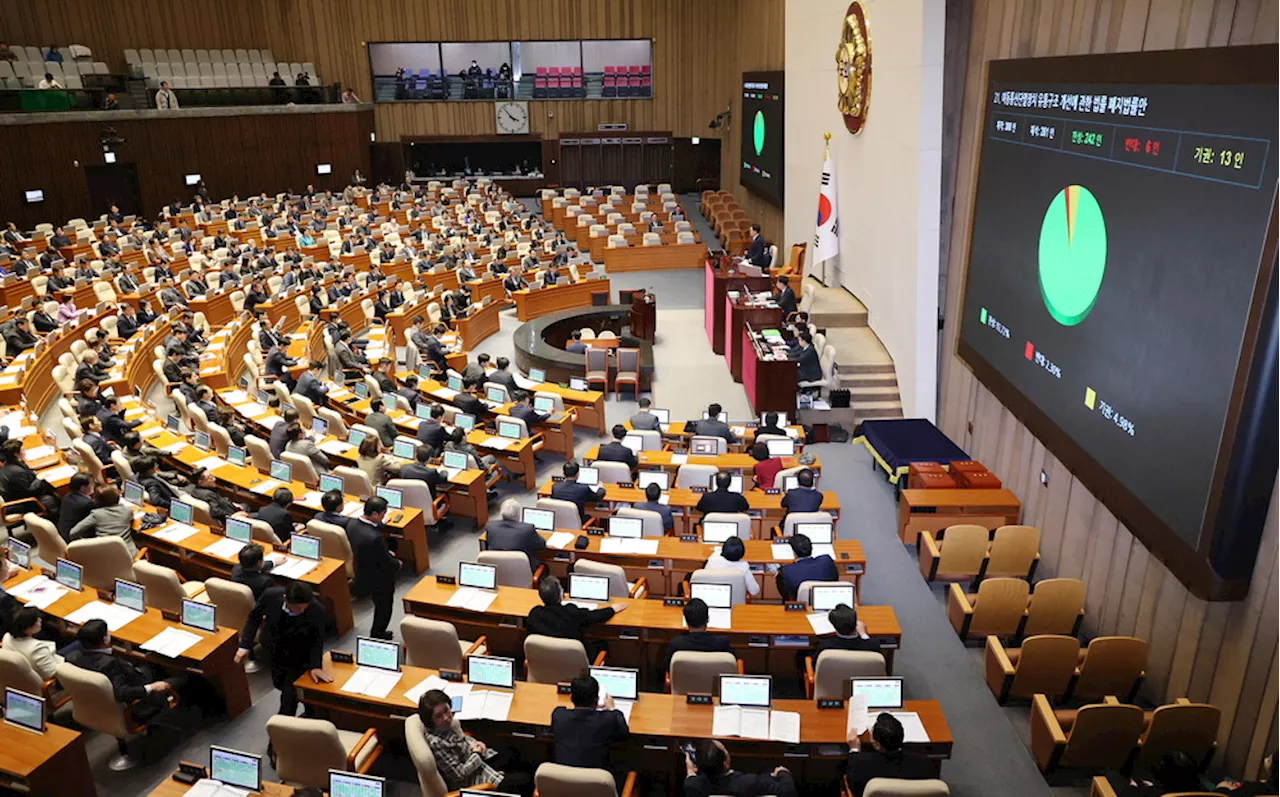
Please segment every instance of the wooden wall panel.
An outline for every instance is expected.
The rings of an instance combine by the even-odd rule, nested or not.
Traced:
[[[985,96],[985,65],[988,60],[1057,55],[1276,42],[1279,0],[973,0],[968,69],[959,135],[955,199],[955,224],[951,227],[939,416],[941,429],[978,458],[989,457],[1003,471],[998,474],[1024,502],[1024,521],[1042,528],[1042,576],[1080,576],[1086,583],[1086,634],[1137,634],[1152,642],[1144,698],[1159,702],[1182,697],[1213,702],[1223,710],[1218,757],[1234,773],[1253,773],[1276,739],[1278,650],[1277,550],[1280,544],[1275,493],[1248,598],[1234,603],[1207,603],[1191,596],[1157,559],[990,393],[955,355],[959,304],[966,265]],[[1041,468],[1050,477],[1047,488],[1039,482]]]

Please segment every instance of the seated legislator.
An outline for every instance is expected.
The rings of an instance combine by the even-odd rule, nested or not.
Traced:
[[[709,570],[733,570],[741,573],[747,593],[754,597],[759,595],[761,591],[760,584],[751,570],[749,562],[744,560],[745,552],[745,545],[739,537],[735,536],[726,539],[718,553],[714,553],[706,562],[705,568]]]
[[[638,468],[638,459],[636,453],[626,446],[622,442],[628,431],[623,424],[615,424],[612,429],[613,441],[599,447],[596,459],[602,461],[619,462],[626,463],[633,473]]]
[[[132,537],[133,512],[132,508],[120,502],[120,490],[112,484],[98,486],[94,492],[93,506],[87,516],[70,528],[69,541],[93,538],[99,536],[115,536],[123,541],[131,557],[138,553]]]
[[[133,718],[140,722],[149,721],[166,709],[170,695],[182,690],[186,682],[186,674],[177,674],[162,678],[160,672],[147,663],[136,664],[129,658],[115,655],[106,621],[92,618],[77,630],[76,637],[81,647],[68,655],[67,661],[75,666],[105,675],[111,683],[116,701],[130,706]]]
[[[730,491],[733,474],[727,471],[720,471],[715,476],[715,489],[705,493],[700,497],[695,509],[703,515],[714,512],[731,513],[738,513],[747,512],[749,508],[749,502],[743,494]]]
[[[443,405],[434,404],[430,407],[429,418],[421,420],[418,426],[416,436],[418,441],[433,452],[441,450],[449,431],[443,424],[443,418],[445,413]]]
[[[812,542],[805,534],[794,534],[790,540],[790,545],[797,560],[781,567],[776,577],[777,585],[780,593],[785,600],[795,600],[800,585],[807,581],[834,581],[839,580],[838,570],[832,558],[826,554],[816,557],[812,556]]]
[[[651,483],[645,487],[645,501],[634,504],[633,508],[641,510],[656,512],[662,517],[664,532],[670,533],[674,527],[674,513],[670,506],[660,502],[662,491],[659,485],[655,483]]]
[[[157,472],[158,461],[152,456],[145,456],[140,458],[133,463],[133,469],[138,481],[146,491],[147,499],[152,505],[167,511],[171,503],[179,497],[175,488]]]
[[[259,544],[251,542],[245,545],[238,554],[238,562],[232,569],[231,580],[250,588],[256,601],[270,588],[274,585],[274,579],[269,574],[275,563],[265,560],[263,547]]]
[[[285,487],[279,487],[273,492],[271,501],[254,513],[253,517],[268,524],[281,542],[287,542],[295,527],[288,510],[294,498],[292,491]]]
[[[834,636],[821,636],[815,652],[815,665],[822,652],[829,650],[845,650],[867,652],[882,652],[878,642],[867,637],[866,627],[857,617],[856,609],[842,603],[833,608],[828,614],[828,618],[836,632]]]
[[[515,391],[518,387],[514,376],[510,373],[509,368],[510,362],[508,358],[504,357],[499,357],[496,362],[496,368],[487,374],[486,381],[495,383],[506,387],[508,391]]]
[[[494,466],[497,462],[495,455],[481,453],[475,446],[467,441],[465,433],[460,427],[454,427],[444,445],[445,451],[454,451],[474,457],[479,466],[486,469]]]
[[[268,439],[268,445],[273,459],[280,459],[288,443],[288,430],[291,425],[298,423],[299,417],[296,409],[291,408],[285,410],[282,414],[282,421],[271,428]]]
[[[425,445],[421,445],[416,448],[414,462],[401,466],[398,478],[418,480],[426,483],[433,500],[436,494],[437,487],[448,483],[448,477],[446,472],[429,466],[428,463],[434,454],[433,449]]]
[[[426,741],[434,757],[439,772],[449,790],[464,788],[493,786],[505,792],[524,793],[533,785],[528,773],[504,771],[509,757],[462,731],[453,714],[451,697],[441,690],[432,689],[425,692],[419,700],[418,715],[425,730]]]
[[[490,521],[485,530],[488,551],[517,551],[524,552],[528,558],[531,572],[536,571],[538,564],[538,552],[546,548],[545,540],[532,524],[520,521],[522,507],[516,499],[508,498],[502,504],[499,518]]]
[[[668,645],[666,657],[666,669],[670,669],[671,660],[675,653],[686,651],[699,652],[718,652],[733,653],[729,637],[725,635],[709,633],[707,629],[709,621],[709,610],[707,604],[701,598],[690,598],[683,608],[683,616],[689,631],[672,638]]]
[[[723,408],[717,402],[709,405],[707,410],[708,418],[696,422],[696,435],[719,437],[725,440],[730,445],[737,443],[738,439],[736,435],[727,424],[719,420]]]
[[[782,275],[777,278],[774,299],[781,310],[784,321],[798,310],[797,299],[794,291],[790,286],[790,280],[788,276]]]
[[[580,330],[576,330],[571,334],[571,338],[565,348],[566,352],[576,354],[585,353],[587,349],[586,344],[582,342],[582,335]]]
[[[382,445],[387,446],[393,445],[397,433],[397,429],[392,418],[384,412],[384,405],[381,399],[371,399],[370,404],[370,411],[363,423],[377,431],[379,439]]]
[[[686,755],[686,776],[683,786],[684,797],[762,797],[767,794],[776,797],[798,797],[797,787],[791,772],[785,767],[779,766],[759,774],[751,774],[734,770],[730,754],[719,740],[704,740],[696,743],[693,756]]]
[[[801,330],[798,335],[800,342],[800,348],[796,351],[789,354],[789,359],[798,361],[797,372],[797,381],[802,382],[813,382],[820,381],[823,377],[819,353],[817,351],[810,334],[807,330]]]
[[[362,440],[357,448],[356,459],[357,468],[364,472],[373,486],[384,485],[390,478],[394,478],[400,473],[401,467],[397,460],[383,453],[379,438],[375,436],[367,436]]]
[[[586,504],[603,500],[606,494],[605,488],[601,487],[594,488],[578,483],[577,478],[580,468],[576,462],[571,460],[564,463],[562,470],[565,480],[553,484],[551,494],[552,499],[568,501],[576,504],[581,522],[586,520]]]
[[[70,477],[67,494],[62,498],[56,524],[57,531],[64,541],[70,539],[70,530],[87,517],[94,507],[92,478],[81,470]]]
[[[822,493],[814,488],[814,473],[810,468],[804,468],[796,474],[798,487],[787,491],[781,501],[781,505],[786,511],[784,515],[794,512],[799,513],[820,511],[823,499]]]
[[[651,400],[646,397],[641,397],[638,402],[639,408],[637,412],[629,419],[632,429],[639,430],[644,430],[661,431],[661,425],[658,417],[649,411],[651,404]]]
[[[319,449],[298,423],[294,422],[289,424],[286,429],[286,441],[285,451],[291,454],[304,457],[310,460],[317,472],[324,473],[330,469],[330,465],[327,455]]]
[[[779,457],[770,457],[767,442],[755,442],[751,448],[750,453],[756,461],[753,471],[756,489],[772,489],[776,475],[783,469],[783,460]]]
[[[600,685],[591,674],[584,673],[572,680],[569,688],[573,707],[557,706],[552,712],[550,726],[555,742],[555,763],[567,766],[610,770],[610,745],[625,740],[629,735],[628,723],[622,712],[616,709],[612,695],[604,695],[602,711],[598,706],[600,699]]]
[[[586,628],[607,621],[627,608],[626,603],[617,603],[594,610],[588,610],[573,604],[562,604],[563,590],[559,581],[552,577],[544,577],[537,588],[543,605],[534,607],[529,611],[525,624],[528,633],[578,641],[584,644],[589,660],[594,660],[604,644],[595,640],[588,642],[583,633]]]
[[[55,670],[64,660],[56,651],[56,642],[49,640],[36,638],[36,634],[40,633],[43,627],[41,610],[30,606],[25,606],[15,611],[9,623],[10,631],[5,633],[1,644],[5,650],[16,652],[24,657],[41,680],[47,680],[54,677]]]
[[[510,410],[511,416],[522,420],[531,431],[536,424],[547,419],[549,414],[537,411],[532,405],[532,393],[518,389],[513,396],[514,403]]]
[[[483,380],[474,380],[470,382],[464,382],[464,390],[455,396],[453,402],[457,409],[462,412],[471,415],[477,419],[483,418],[488,408],[482,399],[485,392]]]
[[[345,495],[339,490],[335,489],[327,492],[321,497],[321,503],[322,511],[317,514],[314,519],[326,523],[336,526],[345,530],[351,519],[341,513],[345,500]]]
[[[395,390],[395,394],[404,400],[408,405],[409,411],[415,410],[421,397],[418,391],[419,380],[416,375],[410,374],[404,378],[403,385]]]
[[[328,388],[322,383],[320,376],[325,364],[318,360],[312,360],[309,364],[308,370],[301,374],[297,382],[296,393],[309,399],[316,405],[321,407],[325,405]]]
[[[756,439],[758,440],[761,435],[770,435],[787,436],[787,432],[779,424],[779,417],[778,413],[771,412],[764,414],[764,424],[756,429]]]
[[[845,778],[854,797],[862,797],[869,781],[875,778],[907,779],[912,780],[935,778],[935,769],[933,764],[924,754],[903,751],[904,732],[901,722],[891,714],[882,711],[878,716],[871,730],[871,749],[864,748],[857,733],[851,729],[848,740],[850,751]]]

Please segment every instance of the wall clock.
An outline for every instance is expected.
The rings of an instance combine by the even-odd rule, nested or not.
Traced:
[[[495,104],[495,123],[497,132],[501,134],[529,134],[529,116],[528,103],[520,101],[500,101]]]
[[[835,56],[839,91],[837,105],[844,118],[846,128],[853,134],[860,132],[865,122],[869,108],[872,73],[872,52],[869,26],[863,5],[855,0],[849,7],[843,22],[840,42]]]

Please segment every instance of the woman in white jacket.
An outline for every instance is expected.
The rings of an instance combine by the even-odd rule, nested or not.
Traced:
[[[19,653],[24,656],[42,681],[52,678],[57,667],[64,662],[63,656],[56,654],[56,642],[34,638],[42,627],[42,612],[32,607],[24,607],[17,610],[13,615],[11,632],[5,634],[0,644],[4,649]]]

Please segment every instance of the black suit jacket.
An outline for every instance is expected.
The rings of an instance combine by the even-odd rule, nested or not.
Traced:
[[[535,410],[531,405],[514,405],[510,410],[511,417],[522,419],[529,428],[530,434],[533,434],[533,426],[539,422],[545,420],[548,416]]]
[[[279,421],[270,431],[268,441],[269,449],[274,459],[279,459],[287,444],[287,424]]]
[[[420,422],[416,435],[419,442],[436,450],[441,449],[449,431],[435,419],[425,419]]]
[[[573,604],[560,604],[551,606],[536,606],[529,611],[525,625],[528,633],[575,640],[585,643],[583,632],[585,628],[607,621],[615,614],[614,609],[608,606],[593,610],[588,610]]]
[[[597,460],[626,463],[634,471],[638,466],[638,459],[636,453],[619,442],[615,441],[601,446],[598,451]]]
[[[128,339],[138,330],[138,325],[136,317],[127,317],[121,314],[117,320],[117,329],[119,336],[123,339]]]
[[[712,779],[700,774],[687,777],[684,782],[684,793],[686,797],[711,797],[711,795],[725,795],[733,797],[759,797],[763,795],[773,795],[777,797],[797,797],[798,792],[792,775],[785,771],[774,777],[769,771],[756,775],[732,770],[725,775]]]
[[[790,357],[798,362],[797,371],[797,380],[804,382],[810,382],[822,379],[822,370],[819,356],[815,346],[806,346]]]
[[[780,592],[785,599],[792,600],[796,598],[800,585],[806,581],[834,581],[839,580],[838,570],[831,556],[824,554],[820,556],[809,557],[784,565],[779,569],[776,579]]]
[[[820,639],[814,655],[814,661],[816,666],[818,655],[827,650],[846,650],[864,652],[882,652],[879,643],[874,639],[863,639],[859,637],[848,638],[837,636],[825,636]]]
[[[171,501],[178,498],[176,492],[163,480],[154,474],[140,479],[140,483],[145,489],[148,501],[153,505],[168,510]]]
[[[269,651],[273,669],[314,669],[323,667],[323,643],[328,621],[325,609],[319,601],[313,599],[301,615],[302,620],[289,636],[280,634],[288,618],[284,611],[285,588],[274,585],[265,590],[256,602],[241,633],[240,648],[252,649],[255,637],[261,628],[260,642]]]
[[[733,652],[729,637],[725,635],[711,633],[704,631],[695,631],[682,634],[672,638],[668,645],[666,662],[669,669],[671,658],[674,654],[682,651],[703,652]]]
[[[421,465],[415,461],[401,467],[398,478],[419,480],[426,483],[433,499],[436,495],[435,486],[447,483],[448,479],[437,469]]]
[[[331,513],[326,511],[322,511],[315,515],[315,520],[337,526],[345,530],[352,519],[338,513]]]
[[[553,499],[569,501],[575,504],[578,509],[580,520],[585,520],[586,504],[602,500],[605,496],[604,488],[592,488],[574,481],[565,481],[552,484],[551,495]]]
[[[788,491],[782,498],[781,505],[786,510],[786,514],[793,512],[815,512],[820,510],[823,498],[822,494],[818,489],[802,488],[796,488]]]
[[[467,394],[460,394],[455,397],[453,402],[456,407],[463,412],[471,415],[478,420],[483,418],[487,410],[487,405],[473,395]]]
[[[861,797],[869,780],[879,777],[899,779],[926,779],[936,777],[936,769],[933,763],[923,755],[915,753],[903,753],[899,756],[891,757],[869,747],[863,747],[860,752],[850,752],[847,765],[846,779],[855,797]]]
[[[81,649],[73,652],[67,656],[67,661],[76,666],[106,675],[111,683],[115,700],[120,703],[129,703],[147,698],[146,685],[153,680],[148,674],[126,659],[102,651],[88,651]]]
[[[497,551],[520,551],[526,553],[532,571],[537,569],[538,563],[537,552],[546,548],[545,541],[532,524],[516,521],[497,519],[491,521],[486,528],[487,549]]]
[[[794,290],[789,286],[778,294],[776,301],[782,311],[784,319],[788,317],[798,309],[796,297]]]
[[[573,708],[558,706],[553,711],[551,719],[551,729],[555,742],[555,763],[566,766],[607,769],[611,744],[627,739],[629,729],[625,718],[620,710],[598,710],[594,707],[584,708]]]
[[[265,362],[264,374],[283,378],[287,376],[287,368],[296,363],[289,358],[281,348],[277,347],[268,352]]]
[[[263,562],[262,569],[250,571],[246,570],[239,564],[234,565],[231,575],[231,581],[250,587],[255,600],[260,599],[265,592],[274,586],[274,580],[269,574],[273,562]]]
[[[69,492],[61,502],[56,526],[59,534],[65,540],[69,540],[71,528],[88,516],[94,505],[93,498],[77,492]]]
[[[367,522],[362,518],[350,519],[346,529],[348,538],[351,544],[354,562],[356,594],[367,595],[378,589],[392,589],[399,565],[388,549],[385,538],[379,528]]]
[[[273,502],[264,506],[254,514],[255,519],[268,523],[272,528],[278,538],[283,542],[287,541],[293,532],[294,524],[287,508],[281,507]]]
[[[762,268],[770,267],[769,254],[763,236],[757,236],[749,245],[746,256],[752,264]]]
[[[705,515],[714,512],[734,513],[747,512],[750,504],[744,495],[726,490],[717,489],[703,494],[695,508],[699,512]]]

